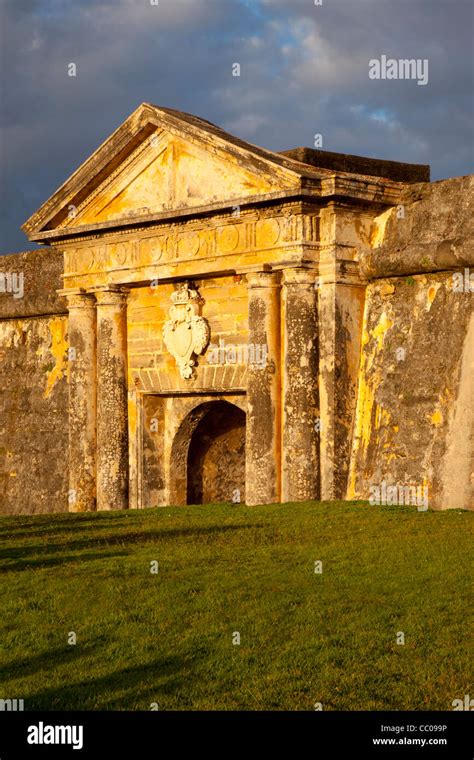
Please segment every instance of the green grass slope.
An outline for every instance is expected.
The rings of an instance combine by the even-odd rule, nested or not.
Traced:
[[[306,503],[251,507],[239,505],[198,506],[126,512],[0,517],[0,698],[25,699],[25,709],[82,709],[149,710],[154,702],[162,710],[312,710],[317,702],[326,710],[451,710],[453,700],[474,691],[469,672],[469,617],[472,557],[472,513],[456,511],[422,513],[411,507],[374,507],[361,503]],[[158,573],[151,573],[151,562],[158,562]],[[397,644],[398,633],[404,633],[405,644]],[[315,562],[322,562],[322,573],[315,572]]]

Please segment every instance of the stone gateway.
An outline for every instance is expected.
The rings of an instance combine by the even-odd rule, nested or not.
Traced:
[[[472,300],[474,178],[466,176],[430,184],[428,167],[298,148],[278,154],[243,142],[201,118],[143,103],[22,227],[29,239],[45,247],[1,257],[0,331],[2,417],[0,428],[0,511],[4,513],[104,510],[232,501],[250,505],[316,499],[369,499],[380,493],[425,494],[430,508],[473,508],[473,439],[472,366],[474,355]]]

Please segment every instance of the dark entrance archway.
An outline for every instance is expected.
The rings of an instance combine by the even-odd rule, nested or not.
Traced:
[[[189,446],[187,460],[187,504],[219,503],[233,501],[245,502],[245,413],[236,406],[225,401],[216,401],[210,403],[206,412],[199,422],[192,435]]]

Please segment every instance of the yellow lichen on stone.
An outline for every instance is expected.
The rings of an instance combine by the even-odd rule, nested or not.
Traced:
[[[128,403],[128,415],[129,433],[131,436],[135,436],[137,428],[137,406],[136,401],[129,396]]]
[[[395,213],[395,209],[389,209],[377,217],[376,217],[373,222],[370,235],[370,244],[372,248],[380,247],[383,243],[387,223],[391,216]]]
[[[377,325],[371,332],[373,338],[377,339],[377,347],[379,351],[382,348],[385,334],[393,325],[393,321],[388,317],[385,311],[384,311],[381,316],[379,321]]]
[[[380,406],[376,404],[375,425],[375,429],[377,430],[383,425],[388,425],[390,421],[390,415],[388,411]]]
[[[395,291],[395,286],[390,282],[383,282],[379,289],[380,294],[384,296],[393,294]]]
[[[43,396],[44,400],[48,398],[57,382],[64,374],[67,369],[67,350],[66,333],[67,325],[66,320],[59,318],[49,321],[49,328],[51,336],[51,343],[50,352],[55,360],[55,365],[52,370],[48,373],[46,387]]]
[[[437,427],[439,427],[443,422],[443,416],[442,412],[438,409],[431,415],[430,419],[432,423],[433,424]]]
[[[361,373],[360,382],[360,392],[359,396],[360,402],[360,413],[357,421],[356,432],[357,439],[361,441],[363,451],[365,452],[369,443],[372,431],[371,420],[375,394],[375,390],[366,382],[365,378]]]
[[[437,282],[432,284],[428,289],[427,293],[426,310],[429,311],[436,297],[436,295],[442,283]]]

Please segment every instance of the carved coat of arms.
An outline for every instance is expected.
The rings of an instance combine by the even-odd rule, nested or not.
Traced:
[[[183,282],[171,296],[172,305],[169,311],[170,319],[164,324],[163,331],[164,342],[169,352],[175,359],[181,375],[185,379],[189,379],[192,375],[192,369],[195,364],[194,356],[201,354],[207,346],[210,338],[210,330],[207,321],[199,315],[200,306],[202,302],[197,291],[189,287],[187,282]]]

